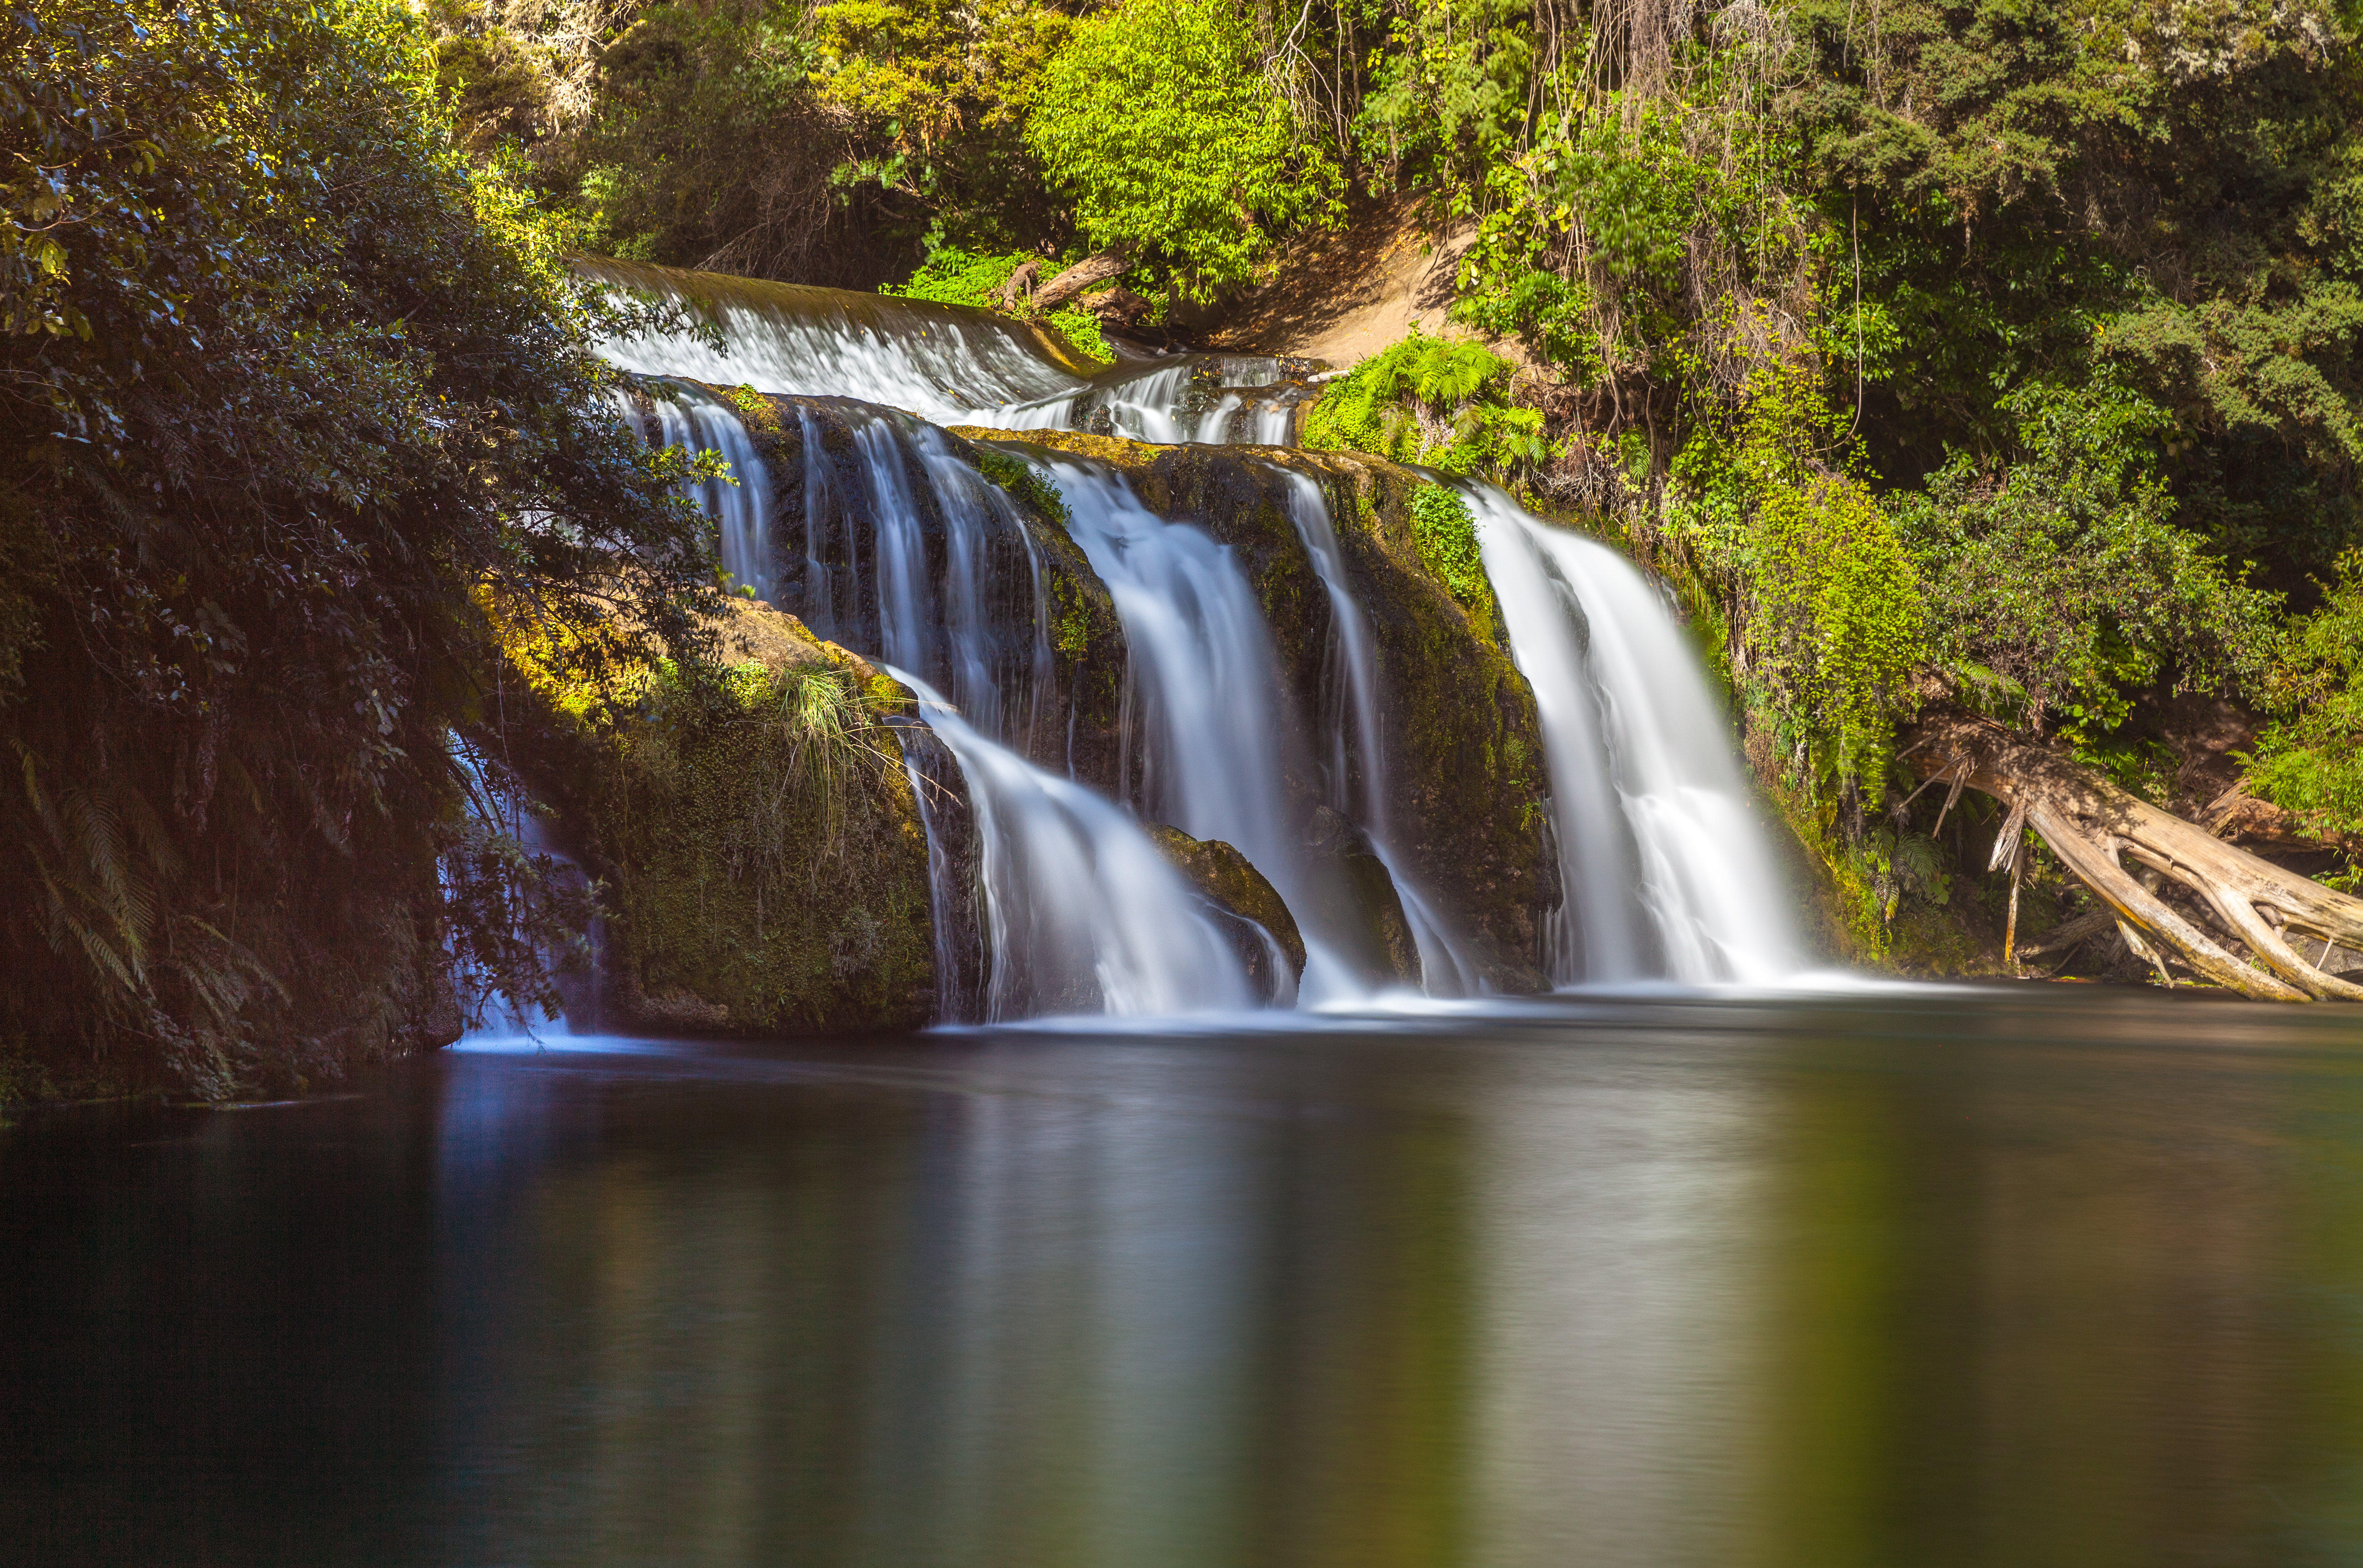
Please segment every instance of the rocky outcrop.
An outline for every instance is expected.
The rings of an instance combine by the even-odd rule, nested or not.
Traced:
[[[1235,846],[1221,841],[1199,840],[1166,824],[1149,823],[1146,830],[1161,853],[1233,927],[1234,944],[1252,979],[1269,994],[1281,995],[1302,978],[1307,953],[1294,915],[1270,883]],[[1286,988],[1278,983],[1281,977],[1274,972],[1273,947],[1285,969]],[[1252,926],[1252,931],[1237,930],[1237,926]]]
[[[1423,977],[1420,954],[1393,878],[1366,834],[1326,807],[1315,811],[1307,834],[1317,874],[1309,880],[1326,930],[1345,933],[1348,948],[1338,955],[1366,985],[1417,987]]]
[[[628,669],[606,690],[572,682],[521,607],[495,618],[512,680],[477,742],[514,767],[556,810],[555,834],[597,879],[605,920],[603,1021],[607,1027],[767,1034],[919,1027],[931,1020],[936,995],[926,835],[892,721],[907,707],[907,693],[859,657],[815,637],[793,617],[742,601],[720,625],[718,668]]]

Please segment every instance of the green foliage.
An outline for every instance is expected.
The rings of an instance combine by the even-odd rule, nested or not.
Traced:
[[[1182,299],[1207,299],[1214,288],[1254,276],[1276,233],[1333,215],[1343,185],[1338,168],[1325,147],[1304,141],[1289,105],[1264,78],[1243,12],[1215,0],[1122,0],[1114,7],[1080,24],[1045,72],[1026,138],[1053,186],[1073,199],[1076,226],[1093,248],[1121,248],[1155,270]]]
[[[474,706],[483,628],[471,590],[491,579],[579,618],[595,595],[629,602],[638,625],[689,640],[688,610],[710,568],[697,517],[616,418],[594,342],[627,324],[563,268],[563,236],[505,173],[462,162],[437,94],[427,40],[407,8],[370,0],[184,7],[140,0],[36,0],[0,21],[12,73],[0,103],[0,732],[9,783],[0,793],[0,1029],[207,1094],[327,1074],[410,1043],[427,1025],[446,950],[496,970],[509,955],[497,877],[438,878],[437,852],[467,837],[445,731]],[[664,564],[616,579],[619,554]]]
[[[1799,734],[1817,777],[1849,784],[1871,803],[1882,795],[1894,726],[1914,706],[1911,678],[1925,654],[1924,602],[1915,568],[1886,511],[1858,478],[1816,459],[1831,440],[1833,417],[1820,386],[1802,368],[1761,370],[1748,383],[1741,414],[1728,435],[1703,426],[1675,466],[1679,487],[1668,532],[1730,584],[1739,604],[1744,654],[1734,672],[1762,693],[1782,723]]]
[[[838,172],[860,154],[854,126],[811,84],[825,57],[808,35],[799,7],[760,0],[708,6],[671,0],[646,7],[599,50],[590,112],[540,151],[546,181],[570,196],[585,248],[631,259],[854,287],[871,285],[893,265],[895,235],[879,231],[882,214],[844,188]]]
[[[1327,387],[1304,414],[1302,444],[1310,450],[1356,450],[1505,481],[1548,455],[1541,436],[1543,415],[1510,402],[1511,365],[1477,341],[1426,337],[1414,326],[1411,336],[1361,361]]]
[[[1041,260],[1020,252],[997,255],[972,253],[947,246],[935,249],[904,285],[882,285],[881,293],[981,308],[994,308],[994,296],[1014,272],[1029,260]],[[1114,355],[1105,341],[1098,318],[1084,308],[1071,307],[1049,314],[1046,321],[1085,358],[1104,363],[1112,362]]]
[[[1501,642],[1498,605],[1483,566],[1481,548],[1466,501],[1457,491],[1425,480],[1414,488],[1409,502],[1413,538],[1424,567],[1441,582],[1468,613],[1480,635],[1491,642]]]
[[[1403,7],[1390,20],[1385,48],[1374,53],[1370,84],[1355,131],[1370,156],[1437,175],[1486,163],[1513,150],[1528,112],[1530,75],[1534,53],[1531,6],[1517,0],[1438,0]]]
[[[1460,266],[1455,316],[1495,337],[1517,337],[1541,359],[1584,385],[1637,374],[1664,377],[1698,373],[1732,352],[1727,338],[1747,301],[1783,283],[1803,257],[1803,215],[1782,182],[1792,160],[1779,130],[1722,96],[1734,62],[1709,55],[1688,102],[1623,93],[1543,123],[1525,149],[1475,171],[1473,195],[1488,207]]]
[[[2036,383],[2003,399],[2001,407],[2018,420],[2014,460],[2002,467],[1960,454],[1929,480],[1926,492],[1899,501],[1899,520],[1928,580],[1934,657],[1963,700],[2041,729],[2056,723],[2077,741],[2094,745],[2126,721],[2136,695],[2164,681],[2174,690],[2240,690],[2260,673],[2272,646],[2277,598],[2245,585],[2194,534],[2173,525],[2174,501],[2156,471],[2151,437],[2165,425],[2163,413],[2134,392],[2105,380],[2073,389]]]
[[[2167,6],[2119,0],[2073,6],[2001,0],[1914,0],[1881,8],[1874,34],[1839,0],[1810,0],[1800,8],[1814,66],[1785,91],[1783,113],[1809,130],[1822,208],[1858,242],[1860,292],[1909,343],[1911,374],[1890,378],[1865,425],[1880,469],[1899,480],[1937,466],[1947,447],[1973,450],[2007,441],[2014,419],[2001,397],[2033,380],[2073,384],[2101,362],[2169,413],[2174,432],[2159,474],[2182,502],[2184,521],[2235,555],[2269,552],[2303,569],[2326,564],[2357,527],[2352,477],[2363,368],[2356,357],[2357,175],[2363,98],[2350,7],[2312,3],[2256,8]]]
[[[2363,835],[2363,551],[2349,551],[2336,562],[2336,574],[2321,609],[2297,624],[2270,673],[2266,694],[2278,717],[2258,738],[2249,769],[2250,788],[2259,798],[2302,814],[2318,833]]]
[[[1071,525],[1064,497],[1037,467],[1008,452],[988,446],[977,447],[979,469],[983,477],[1029,505],[1039,517],[1065,530]]]

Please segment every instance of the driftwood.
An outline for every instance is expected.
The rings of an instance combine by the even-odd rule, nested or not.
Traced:
[[[1039,279],[1041,268],[1039,260],[1028,259],[1014,271],[994,296],[995,307],[1005,314],[1015,314],[1021,303],[1030,295]]]
[[[2031,829],[2108,908],[2129,948],[2167,977],[2169,956],[2213,982],[2258,999],[2300,1000],[2334,998],[2363,1001],[2363,988],[2317,967],[2300,954],[2293,938],[2363,949],[2363,900],[2340,894],[2225,843],[2193,823],[2147,804],[2051,748],[1984,720],[1948,716],[1924,722],[1908,740],[1904,757],[1922,778],[1948,784],[1947,807],[1965,785],[1994,797],[2009,810],[1991,868],[2021,866],[2022,829]],[[2059,950],[2103,928],[2072,921],[2029,951]],[[2161,894],[2169,880],[2191,893],[2195,909],[2188,914]]]
[[[1058,310],[1078,297],[1119,277],[1130,264],[1129,255],[1120,248],[1102,251],[1069,266],[1040,285],[1030,297],[1034,310],[1046,313]]]

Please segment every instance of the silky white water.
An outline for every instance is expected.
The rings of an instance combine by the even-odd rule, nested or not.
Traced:
[[[815,632],[883,657],[926,693],[926,716],[974,795],[975,889],[991,953],[982,1010],[994,1019],[1082,1010],[1137,1012],[1250,1005],[1259,988],[1224,933],[1121,804],[1030,763],[1051,690],[1050,608],[1038,549],[1007,498],[930,419],[1036,428],[1081,425],[1161,442],[1285,441],[1295,412],[1258,391],[1278,366],[1240,357],[1137,366],[1089,381],[1065,373],[983,314],[810,290],[709,301],[733,338],[726,354],[671,341],[616,355],[636,368],[900,405],[921,417],[848,403],[852,460],[804,463],[803,541],[772,537],[770,480],[732,407],[695,386],[655,387],[654,439],[721,452],[739,482],[698,487],[733,578],[802,614]],[[1782,885],[1707,678],[1666,605],[1615,551],[1533,518],[1492,486],[1461,485],[1543,734],[1564,903],[1546,922],[1545,968],[1554,984],[1776,982],[1798,973],[1803,957]],[[1144,815],[1237,847],[1287,900],[1308,942],[1307,1001],[1365,996],[1338,914],[1337,870],[1311,850],[1290,778],[1318,777],[1328,807],[1359,829],[1393,879],[1432,995],[1476,991],[1477,973],[1388,820],[1381,659],[1319,482],[1284,469],[1297,536],[1330,603],[1327,698],[1307,731],[1287,703],[1261,607],[1233,554],[1203,529],[1152,514],[1115,473],[1060,457],[1041,464],[1066,501],[1071,534],[1113,597],[1129,646],[1130,716],[1123,729]],[[804,452],[818,453],[821,427],[810,409],[797,412]],[[938,879],[959,857],[935,855]]]
[[[728,463],[728,476],[691,483],[688,493],[716,525],[722,564],[736,584],[750,587],[758,599],[771,600],[775,587],[769,531],[771,480],[738,413],[706,389],[687,383],[665,381],[649,387],[658,429],[638,432],[651,445],[680,446],[693,453],[716,452]],[[623,406],[637,428],[639,421],[628,398]]]
[[[1120,476],[1072,460],[1046,463],[1070,513],[1070,531],[1115,601],[1144,712],[1142,791],[1148,811],[1193,837],[1228,842],[1267,878],[1296,917],[1309,954],[1302,988],[1307,1001],[1337,1001],[1364,994],[1365,988],[1338,953],[1347,944],[1323,927],[1322,867],[1315,864],[1288,805],[1282,764],[1287,729],[1281,719],[1278,665],[1260,607],[1231,551],[1198,527],[1167,521],[1148,511]]]
[[[915,413],[941,423],[962,423],[982,409],[1039,400],[1082,387],[1084,380],[1054,365],[1015,329],[981,311],[844,291],[805,288],[583,259],[575,264],[586,277],[618,289],[636,290],[700,305],[722,333],[722,348],[682,335],[638,335],[602,345],[601,355],[626,370],[789,394],[852,397]]]
[[[1465,487],[1487,570],[1507,623],[1513,656],[1535,693],[1545,738],[1566,901],[1550,932],[1549,975],[1559,985],[1662,977],[1686,983],[1770,983],[1792,977],[1804,965],[1789,902],[1702,663],[1656,591],[1624,556],[1594,541],[1533,518],[1494,486]]]
[[[795,286],[582,258],[575,266],[593,281],[693,306],[719,330],[721,346],[686,335],[640,334],[605,343],[600,351],[610,362],[638,373],[798,395],[843,397],[904,411],[939,424],[982,424],[1007,429],[1088,428],[1151,443],[1286,442],[1292,427],[1292,409],[1248,395],[1280,375],[1281,361],[1260,356],[1191,355],[1121,364],[1088,377],[1052,361],[1032,331],[983,310],[845,291]],[[1226,390],[1210,406],[1198,407],[1204,379]]]
[[[978,877],[991,958],[983,1011],[987,1022],[1078,1012],[1144,1015],[1235,1010],[1261,1003],[1244,965],[1212,922],[1207,908],[1129,815],[1096,792],[1041,769],[979,733],[915,673],[888,668],[918,695],[923,718],[959,762],[975,826]]]
[[[1424,989],[1432,995],[1469,996],[1479,988],[1478,973],[1447,923],[1410,873],[1408,858],[1393,842],[1389,821],[1387,773],[1379,712],[1380,679],[1375,640],[1347,574],[1325,492],[1316,480],[1297,470],[1273,468],[1290,488],[1292,519],[1332,606],[1330,661],[1344,676],[1343,702],[1329,727],[1326,764],[1332,783],[1332,807],[1362,828],[1393,883],[1420,954]]]

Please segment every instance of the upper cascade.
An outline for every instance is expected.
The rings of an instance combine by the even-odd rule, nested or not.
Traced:
[[[1152,442],[1292,444],[1295,404],[1308,394],[1314,362],[1263,356],[1180,354],[1123,358],[1111,367],[1084,359],[1060,337],[1038,326],[982,309],[834,289],[804,286],[580,256],[572,263],[581,275],[612,288],[654,294],[696,310],[721,333],[722,348],[684,335],[632,337],[609,341],[600,350],[610,362],[635,372],[793,395],[840,397],[902,410],[939,424],[982,424],[1014,429],[1072,429]]]

